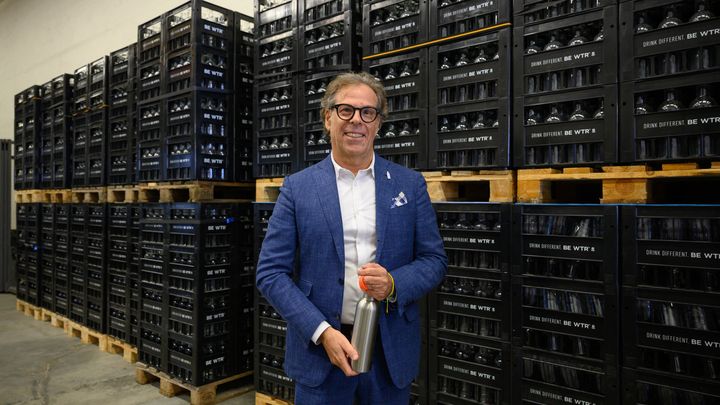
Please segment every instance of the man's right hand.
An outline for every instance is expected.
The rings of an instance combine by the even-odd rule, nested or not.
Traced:
[[[320,336],[318,339],[323,346],[332,364],[333,364],[342,370],[345,375],[349,377],[358,375],[358,373],[351,369],[350,359],[355,360],[359,357],[357,352],[345,336],[339,331],[329,326]]]

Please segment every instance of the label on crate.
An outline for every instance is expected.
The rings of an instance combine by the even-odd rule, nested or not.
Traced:
[[[400,19],[397,23],[390,25],[383,24],[382,28],[375,29],[371,29],[371,41],[378,41],[383,39],[417,31],[418,23],[415,19]]]
[[[143,160],[141,161],[140,166],[142,167],[146,167],[159,166],[160,164],[159,160],[156,159],[151,161]]]
[[[205,75],[220,78],[224,78],[224,73],[223,71],[206,68],[203,68],[203,69],[202,73]]]
[[[217,320],[224,319],[226,315],[224,312],[218,312],[220,313],[210,314],[206,314],[205,319],[207,321],[213,321]]]
[[[188,360],[175,354],[171,351],[170,355],[170,359],[186,365],[190,367],[192,366],[192,363]]]
[[[467,1],[461,2],[459,6],[455,7],[446,7],[438,12],[438,25],[441,25],[460,20],[464,20],[478,15],[485,14],[490,12],[497,11],[497,5],[495,0],[476,0],[474,1]]]
[[[497,319],[501,317],[499,305],[499,301],[486,298],[472,297],[464,297],[450,294],[438,293],[437,297],[438,309],[448,312],[472,316]]]
[[[343,43],[342,39],[339,40],[334,42],[326,43],[328,44],[322,43],[316,46],[306,48],[306,58],[313,58],[321,56],[327,54],[343,50]]]
[[[159,45],[160,41],[160,35],[156,35],[154,38],[141,42],[141,46],[142,50],[146,50],[154,46]],[[79,84],[81,83],[76,83],[76,88],[79,87],[83,87]]]
[[[501,376],[498,369],[453,359],[450,359],[440,356],[438,358],[438,373],[443,375],[452,376],[463,379],[472,381],[474,383],[498,387],[502,387],[501,380]]]
[[[143,309],[146,309],[151,311],[160,312],[162,311],[162,308],[160,306],[151,304],[146,301],[145,301],[141,304],[143,304]]]
[[[169,122],[173,122],[172,123],[179,121],[186,120],[190,120],[191,118],[191,114],[189,113],[185,113],[183,114],[175,115],[171,115],[169,118]]]
[[[211,225],[208,225],[206,229],[210,232],[223,232],[228,230],[228,226],[225,224],[215,224]]]
[[[710,107],[708,108],[684,109],[680,111],[666,112],[660,112],[634,116],[635,122],[635,134],[637,138],[664,136],[672,136],[720,132],[720,107]]]
[[[224,357],[220,357],[213,359],[209,359],[205,361],[205,366],[210,366],[223,363],[225,362],[225,357],[223,356]]]
[[[388,96],[393,96],[395,95],[416,92],[418,85],[414,80],[415,79],[411,78],[398,83],[397,80],[393,80],[394,83],[385,85],[384,88]]]
[[[261,318],[260,323],[260,327],[263,329],[267,330],[280,332],[285,333],[287,330],[287,325],[283,323],[278,322],[274,322],[267,320]]]
[[[498,244],[497,233],[488,232],[464,231],[441,230],[442,239],[446,248],[463,248],[486,249],[498,248],[495,246]]]
[[[720,243],[715,243],[709,244],[705,242],[688,242],[676,241],[672,242],[650,241],[638,241],[638,264],[645,264],[675,265],[684,266],[691,266],[711,268],[715,269],[720,268]]]
[[[213,25],[204,22],[203,26],[203,30],[214,33],[220,35],[225,35],[225,29],[219,26]]]
[[[415,152],[416,143],[413,141],[396,142],[384,143],[384,138],[380,143],[376,142],[374,146],[374,150],[379,151],[385,151],[390,148],[393,152],[397,151],[398,152],[411,152],[409,153]],[[411,149],[406,151],[400,151],[397,149],[404,149],[406,148]]]
[[[141,129],[145,129],[149,127],[158,126],[160,125],[160,121],[158,118],[157,120],[147,121],[141,121],[140,123],[140,127]]]
[[[260,160],[284,159],[288,159],[292,156],[290,152],[284,152],[282,153],[266,153],[268,154],[261,153],[259,157]]]
[[[466,84],[470,81],[477,82],[495,79],[498,74],[497,61],[493,61],[491,62],[484,63],[479,66],[471,65],[466,67],[456,68],[441,71],[441,72],[438,76],[438,87],[456,84],[455,82],[460,81]]]
[[[526,146],[532,146],[553,144],[576,143],[594,141],[602,141],[605,135],[604,126],[604,120],[600,119],[595,119],[591,120],[586,120],[570,122],[565,122],[525,126],[525,130]]]
[[[143,351],[147,350],[148,351],[155,352],[159,354],[161,354],[162,353],[160,348],[150,344],[143,340],[141,343],[141,347],[140,350]]]
[[[115,259],[123,261],[128,258],[127,257],[127,256],[128,255],[115,252],[111,252],[111,259]]]
[[[191,159],[190,157],[186,157],[184,158],[172,158],[168,160],[168,164],[171,165],[187,166],[191,164]]]
[[[277,66],[275,65],[280,65],[289,63],[291,60],[291,55],[285,55],[279,57],[263,61],[260,64],[262,68],[269,68]]]
[[[225,116],[221,114],[212,114],[210,113],[204,112],[202,116],[203,119],[206,119],[216,121],[223,121],[225,118]]]
[[[569,237],[555,236],[551,238],[546,236],[524,236],[522,255],[531,255],[545,257],[549,256],[554,257],[595,260],[603,260],[602,239],[581,238]]]
[[[720,358],[720,333],[701,330],[682,329],[674,327],[656,325],[638,324],[638,345],[663,349],[673,351],[686,352],[701,356],[709,356]]]
[[[708,46],[715,46],[720,39],[720,19],[715,18],[708,20],[700,21],[693,23],[688,23],[660,30],[654,30],[636,35],[634,39],[634,51],[636,57],[642,57],[659,53],[665,53]]]
[[[598,405],[605,404],[605,401],[599,402],[592,398],[586,397],[577,397],[577,394],[567,389],[563,390],[561,388],[556,392],[550,391],[546,388],[533,386],[525,380],[523,380],[523,395],[524,399],[535,401],[539,401],[544,404],[551,405],[565,405],[569,404],[586,405]]]
[[[147,80],[142,80],[141,82],[141,86],[143,89],[149,87],[159,86],[160,84],[160,78],[155,78],[157,79]]]
[[[589,315],[576,314],[526,307],[522,309],[523,311],[522,326],[557,332],[599,338],[605,338],[604,333],[604,319]]]
[[[599,65],[603,63],[603,42],[590,42],[585,44],[534,54],[526,55],[524,59],[524,72],[526,75],[544,73],[560,70],[569,69],[591,65]]]
[[[260,113],[263,114],[276,112],[281,111],[288,110],[291,108],[291,104],[287,103],[283,103],[285,104],[280,104],[262,108],[260,109]]]
[[[261,367],[261,374],[263,377],[267,377],[283,382],[289,383],[293,383],[293,380],[282,373],[282,374],[271,370],[265,367]]]
[[[307,156],[310,157],[321,155],[319,156],[325,156],[329,154],[331,150],[330,148],[322,148],[324,149],[314,150],[310,150],[306,152]]]

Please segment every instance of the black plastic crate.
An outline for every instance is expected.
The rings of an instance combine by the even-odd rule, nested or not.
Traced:
[[[56,106],[59,104],[65,104],[70,105],[72,102],[74,94],[75,83],[75,79],[74,75],[67,74],[63,74],[51,80],[52,88],[52,100],[51,105]]]
[[[460,1],[440,0],[429,0],[429,27],[437,27],[430,30],[429,35],[430,39],[443,38],[461,34],[485,28],[510,21],[511,17],[510,10],[513,2],[506,1],[468,0]]]
[[[448,332],[436,331],[431,330],[429,345],[429,368],[430,374],[429,391],[429,403],[460,404],[482,403],[487,404],[511,404],[510,383],[512,362],[510,358],[510,343],[495,342],[459,336]]]
[[[430,48],[430,105],[437,106],[431,112],[429,125],[430,137],[429,154],[430,168],[446,169],[453,168],[508,167],[510,162],[509,152],[510,110],[510,84],[506,72],[510,71],[510,29],[504,29],[498,32],[462,41]]]
[[[255,147],[254,166],[255,177],[281,177],[289,174],[297,170],[298,162],[297,149],[297,125],[298,121],[297,98],[297,79],[291,79],[260,85],[255,87],[256,98],[260,103],[256,110],[254,120],[256,127],[254,134]]]
[[[165,36],[165,53],[171,53],[183,48],[197,44],[201,44],[212,47],[220,51],[234,49],[233,45],[235,30],[235,12],[204,1],[195,0],[186,3],[170,11],[165,14],[165,24],[163,28]]]
[[[517,167],[532,167],[596,165],[618,162],[618,128],[617,85],[603,86],[563,93],[516,98],[514,109],[514,162]]]
[[[165,86],[165,77],[162,73],[164,65],[161,61],[154,61],[138,66],[137,87],[137,97],[138,101],[148,101],[155,100],[163,94],[163,89]]]
[[[514,15],[514,24],[520,26],[525,25],[529,25],[561,19],[591,12],[605,6],[618,3],[617,1],[603,2],[594,0],[586,1],[562,0],[549,4],[544,0],[515,0],[512,2]]]
[[[259,83],[270,82],[290,77],[290,73],[298,70],[298,49],[296,48],[297,42],[297,27],[293,29],[273,36],[256,40],[255,45],[255,54],[254,65],[256,73],[255,80]]]
[[[626,368],[621,371],[624,391],[623,404],[661,404],[666,403],[689,404],[720,404],[720,391],[716,382],[702,383],[694,379],[684,379],[659,373],[645,372]]]
[[[137,51],[136,57],[138,65],[143,65],[150,62],[160,62],[164,53],[164,43],[162,26],[166,15],[164,14],[138,26]]]
[[[338,72],[324,72],[305,76],[297,91],[301,94],[296,95],[301,100],[301,108],[305,111],[302,117],[303,123],[301,127],[303,130],[303,163],[306,167],[323,159],[330,153],[331,148],[329,136],[325,131],[323,119],[321,115],[321,100],[326,90],[327,86],[333,79]],[[294,90],[289,83],[289,87],[288,94]],[[272,104],[268,103],[268,107],[272,108]],[[264,107],[260,107],[261,111]]]
[[[622,151],[621,160],[627,162],[659,162],[715,159],[720,155],[720,108],[715,100],[720,94],[720,83],[715,72],[707,72],[662,79],[622,83],[620,96],[621,132],[620,146]]]
[[[73,114],[76,115],[84,114],[89,111],[90,106],[89,105],[89,64],[85,64],[74,70],[75,90],[74,88],[73,101],[74,105],[73,110]]]
[[[92,111],[103,109],[108,107],[109,99],[108,91],[110,74],[109,65],[110,65],[108,56],[104,56],[90,63],[89,68],[89,75],[88,98],[89,106]]]
[[[714,18],[720,11],[720,5],[713,1],[706,2],[694,1],[685,2],[668,0],[653,1],[643,0],[623,3],[620,6],[620,24],[622,38],[629,39],[620,42],[621,62],[621,77],[623,81],[639,80],[654,78],[666,78],[684,75],[692,75],[703,72],[715,71],[719,68],[720,43],[717,39],[717,31],[720,27],[720,20]]]
[[[561,357],[530,351],[524,348],[513,347],[514,366],[513,375],[514,396],[512,403],[533,403],[551,404],[584,403],[607,405],[620,403],[621,392],[619,374],[619,370],[616,364],[585,360],[575,356]]]
[[[396,50],[425,42],[428,38],[428,6],[426,2],[420,2],[412,0],[386,0],[363,4],[363,29],[364,53],[372,55]]]
[[[136,76],[137,58],[137,43],[134,43],[110,53],[109,58],[109,82],[111,86],[127,84],[128,80]]]
[[[227,181],[232,180],[233,154],[232,124],[229,114],[232,110],[231,97],[221,93],[193,91],[166,99],[166,110],[168,115],[166,136],[162,153],[167,159],[164,163],[165,170],[163,180],[214,180]]]
[[[297,27],[298,6],[296,0],[286,0],[282,1],[266,0],[260,0],[254,3],[255,9],[256,38],[260,39],[282,33]]]
[[[138,182],[158,181],[162,179],[162,166],[163,162],[162,143],[159,141],[142,141],[138,143],[138,165],[137,178]]]
[[[161,141],[162,130],[166,116],[165,103],[163,99],[158,101],[145,103],[139,103],[137,107],[137,139],[140,143],[148,141]]]
[[[389,115],[383,122],[374,145],[376,151],[382,156],[396,163],[415,169],[424,169],[428,167],[427,155],[428,133],[427,116],[428,96],[427,92],[428,72],[428,54],[426,49],[400,55],[374,59],[366,61],[362,67],[383,82],[387,96]]]
[[[323,1],[302,0],[299,10],[304,10],[299,36],[303,39],[299,57],[299,67],[309,72],[327,69],[334,70],[356,70],[361,66],[362,37],[360,2],[340,1]]]
[[[617,6],[607,6],[564,18],[514,28],[514,59],[515,95],[540,95],[614,84],[618,81],[617,61],[618,51]]]
[[[220,50],[206,46],[196,45],[190,48],[184,48],[167,56],[167,62],[164,94],[171,94],[193,90],[198,90],[228,92],[233,89],[233,65],[232,53],[226,50]]]

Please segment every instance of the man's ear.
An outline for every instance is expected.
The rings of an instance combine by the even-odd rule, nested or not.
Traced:
[[[324,109],[323,111],[324,115],[323,120],[323,125],[325,129],[328,134],[330,133],[329,129],[330,111],[329,109]]]

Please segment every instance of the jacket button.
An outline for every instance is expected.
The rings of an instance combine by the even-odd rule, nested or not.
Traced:
[[[341,278],[339,278],[338,281],[339,284],[342,285],[344,284],[344,280]]]

